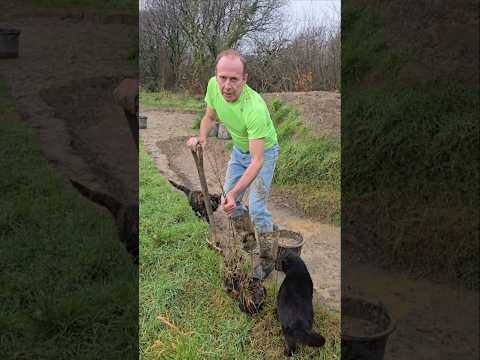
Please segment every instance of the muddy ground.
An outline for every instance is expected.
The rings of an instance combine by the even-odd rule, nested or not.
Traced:
[[[114,104],[112,92],[120,80],[137,72],[136,64],[128,61],[129,52],[136,46],[136,26],[125,25],[132,19],[112,18],[107,22],[92,16],[72,16],[71,11],[45,11],[39,14],[24,12],[12,7],[11,11],[16,11],[12,20],[0,22],[1,27],[21,29],[19,55],[18,59],[1,59],[0,64],[0,76],[6,81],[22,119],[37,132],[42,151],[53,167],[62,174],[67,187],[69,177],[81,182],[94,189],[109,193],[123,201],[130,201],[136,197],[138,183],[136,150],[122,109]]]
[[[302,249],[302,255],[309,267],[314,283],[317,299],[330,309],[338,311],[340,302],[340,257],[339,228],[328,224],[322,224],[306,218],[292,208],[292,204],[284,203],[280,195],[273,191],[269,204],[269,208],[272,212],[275,223],[281,228],[301,231],[305,240],[305,244]],[[166,177],[194,189],[200,189],[200,183],[193,158],[189,150],[184,146],[189,135],[194,133],[191,127],[193,114],[169,112],[151,110],[142,112],[148,116],[148,128],[141,131],[141,137],[149,153],[153,158],[161,174]],[[209,138],[208,147],[204,157],[205,172],[209,191],[220,193],[230,152],[225,149],[225,141],[214,138]],[[217,211],[215,215],[217,219],[220,236],[224,236],[228,229],[226,217],[221,211]],[[277,278],[282,279],[280,273]]]
[[[135,73],[137,68],[125,61],[134,41],[131,36],[134,30],[114,22],[106,23],[90,19],[53,14],[52,16],[18,16],[12,21],[0,23],[2,27],[21,28],[21,56],[17,59],[0,61],[0,76],[6,81],[23,120],[36,131],[44,154],[54,170],[62,176],[68,185],[68,178],[74,178],[122,198],[128,198],[137,191],[127,157],[136,156],[133,141],[129,143],[128,125],[121,109],[113,104],[110,91],[117,80]],[[471,359],[473,354],[478,353],[478,323],[470,320],[478,318],[478,293],[443,284],[414,279],[375,268],[359,265],[352,253],[352,262],[341,267],[357,279],[355,288],[345,289],[352,294],[374,294],[386,304],[398,321],[397,329],[390,338],[384,359]],[[317,300],[326,307],[338,310],[340,306],[340,233],[339,228],[303,217],[282,197],[273,191],[269,204],[276,222],[282,227],[303,232],[306,241],[302,254],[314,278]],[[162,175],[193,187],[199,188],[192,158],[183,145],[186,137],[195,133],[190,128],[193,115],[149,110],[149,127],[141,132],[141,137]],[[339,94],[332,94],[328,98],[337,101],[333,109],[316,110],[315,100],[311,109],[303,112],[304,116],[312,115],[306,122],[318,126],[318,133],[340,133]],[[222,169],[218,173],[223,174],[227,154],[219,140],[213,140],[210,144]],[[206,161],[209,186],[218,191],[218,182]],[[286,94],[300,103],[310,95]],[[329,110],[338,123],[329,122],[323,113]],[[91,96],[85,96],[85,86]]]
[[[382,301],[397,321],[397,326],[388,343],[385,358],[393,360],[408,359],[470,359],[472,354],[479,350],[476,336],[479,327],[470,320],[478,316],[478,293],[448,285],[413,279],[405,275],[363,265],[357,261],[358,255],[348,250],[348,242],[344,243],[346,252],[341,259],[340,228],[304,217],[294,206],[293,203],[273,190],[269,200],[269,207],[272,212],[274,221],[281,227],[301,232],[306,240],[301,253],[312,276],[315,290],[315,300],[327,308],[338,311],[340,307],[340,268],[349,279],[354,279],[355,286],[342,290],[352,296],[358,296],[374,302]],[[148,116],[148,128],[141,131],[140,135],[148,153],[152,156],[161,175],[195,189],[201,189],[192,155],[185,147],[185,141],[196,132],[190,128],[194,115],[180,112],[167,112],[149,109],[143,112]],[[229,154],[225,149],[225,142],[214,138],[210,138],[204,162],[208,185],[211,192],[218,192],[223,179]],[[224,230],[226,220],[220,209],[215,214],[219,228]],[[282,276],[272,274],[272,281],[282,282]],[[466,323],[472,324],[471,328],[465,328]],[[291,98],[299,95],[292,93]]]

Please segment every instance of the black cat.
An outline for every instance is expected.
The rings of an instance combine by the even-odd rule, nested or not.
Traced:
[[[278,317],[281,323],[283,333],[286,347],[286,356],[292,356],[296,350],[297,342],[314,347],[320,347],[324,345],[325,341],[324,337],[311,331],[314,317],[312,300],[313,294],[313,285],[311,277],[304,262],[295,252],[288,250],[281,256],[281,269],[287,275],[281,285],[277,298],[277,305]]]
[[[194,211],[197,216],[204,219],[209,222],[208,214],[204,203],[202,191],[196,190],[191,190],[184,186],[176,183],[172,180],[168,180],[174,187],[180,190],[185,193],[188,199],[190,205]],[[217,194],[209,194],[209,198],[213,213],[217,210],[220,204],[221,199],[221,195]]]
[[[90,200],[108,209],[114,217],[119,237],[124,244],[134,263],[138,265],[139,249],[139,208],[137,204],[132,204],[126,205],[120,202],[111,196],[110,195],[94,191],[75,181],[70,179],[70,181],[75,188],[79,190],[80,193]]]

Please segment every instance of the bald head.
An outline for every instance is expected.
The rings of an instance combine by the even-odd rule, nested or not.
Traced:
[[[237,51],[233,49],[228,49],[219,53],[216,59],[216,65],[215,69],[217,70],[217,67],[219,63],[222,59],[226,57],[232,59],[237,59],[239,60],[242,66],[242,74],[247,74],[247,64],[245,58]]]
[[[216,66],[216,78],[223,97],[228,102],[235,102],[240,96],[247,79],[247,73],[245,72],[246,68],[244,60],[239,53],[234,50],[229,50],[218,54]]]

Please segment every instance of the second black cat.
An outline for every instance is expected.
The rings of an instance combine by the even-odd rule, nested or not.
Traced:
[[[202,191],[196,190],[192,190],[182,185],[178,184],[171,180],[168,181],[176,188],[184,192],[188,199],[190,205],[194,211],[197,216],[209,222],[207,211],[204,203]],[[209,198],[213,213],[217,210],[220,204],[221,198],[220,194],[209,194]]]
[[[277,305],[278,317],[281,323],[286,348],[285,352],[286,356],[292,356],[296,350],[297,343],[315,347],[320,347],[324,345],[325,341],[324,337],[312,331],[314,315],[312,302],[313,294],[313,282],[306,266],[302,259],[294,252],[290,250],[282,254],[281,263],[281,267],[286,276],[280,287],[277,298]]]

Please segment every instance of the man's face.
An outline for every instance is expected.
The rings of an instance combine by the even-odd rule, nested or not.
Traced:
[[[246,74],[243,73],[243,65],[238,57],[223,56],[219,61],[216,68],[216,79],[221,91],[222,95],[227,102],[235,102],[239,98],[246,81]]]

